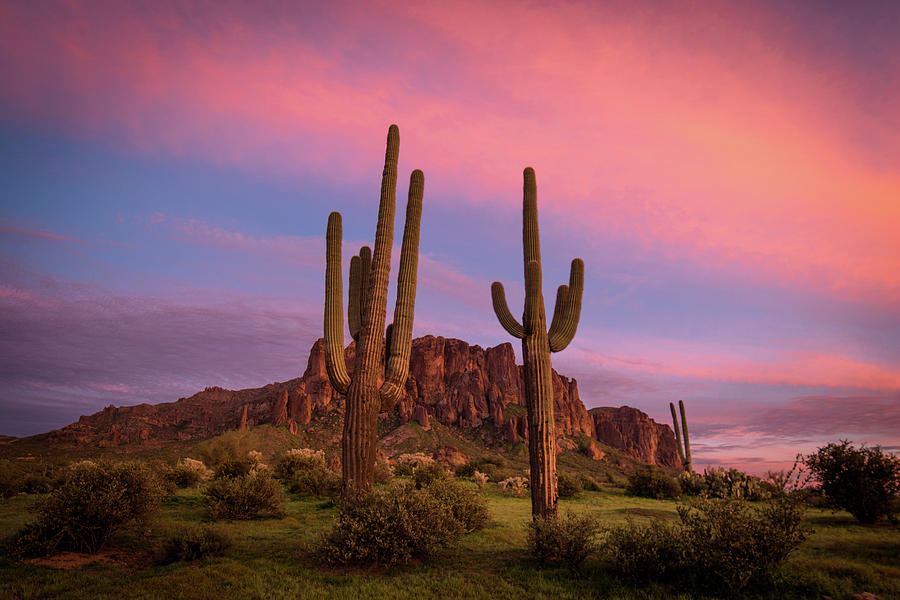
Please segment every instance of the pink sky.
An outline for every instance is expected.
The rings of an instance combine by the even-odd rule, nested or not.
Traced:
[[[458,336],[485,344],[506,341],[490,315],[485,286],[501,278],[516,299],[522,290],[514,253],[522,167],[536,168],[544,236],[547,289],[563,281],[567,259],[583,255],[588,272],[584,322],[571,350],[553,359],[583,379],[602,369],[650,387],[648,398],[616,396],[596,388],[603,402],[633,403],[668,423],[664,387],[695,401],[698,423],[731,423],[716,395],[793,415],[797,397],[881,398],[895,411],[900,383],[900,251],[900,42],[891,32],[898,10],[874,6],[856,11],[810,4],[630,3],[398,3],[372,2],[314,9],[293,3],[0,3],[0,107],[8,134],[63,141],[120,157],[138,169],[169,165],[180,173],[216,169],[269,186],[288,188],[309,216],[334,207],[350,214],[364,204],[356,190],[376,190],[385,127],[396,121],[402,130],[401,169],[422,168],[426,175],[426,211],[477,220],[468,238],[437,232],[423,250],[422,284],[433,308],[420,303],[415,332]],[[98,200],[89,175],[70,157],[42,165],[44,178],[88,188],[82,214],[49,201],[35,209],[33,174],[12,180],[15,196],[3,202],[3,235],[12,246],[26,234],[49,245],[81,237],[131,243],[135,233],[206,254],[205,272],[239,254],[294,270],[308,288],[293,300],[313,313],[318,309],[323,221],[285,231],[279,223],[222,208],[212,196],[179,206],[129,200],[127,184],[115,210]],[[94,244],[81,265],[54,263],[40,250],[18,246],[4,254],[10,302],[27,292],[13,275],[17,268],[77,284],[98,284],[96,294],[160,295],[168,280],[197,281],[181,260],[178,275],[160,266],[148,280],[145,266],[164,255],[143,254],[130,265],[96,257],[112,249]],[[760,432],[722,427],[708,441],[709,457],[739,460],[714,446],[739,432],[746,452]],[[292,295],[245,267],[256,293],[279,301]],[[785,436],[757,454],[773,457],[797,445]],[[364,244],[370,225],[357,218],[353,238]],[[900,440],[878,429],[872,441],[900,446]],[[127,388],[114,380],[100,384],[107,393]],[[456,252],[454,238],[472,247],[465,256]],[[154,281],[157,289],[140,289],[140,281]],[[711,297],[736,300],[708,306]],[[90,273],[102,261],[104,276]]]

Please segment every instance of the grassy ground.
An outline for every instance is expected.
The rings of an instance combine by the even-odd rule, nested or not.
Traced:
[[[576,572],[563,567],[539,569],[524,554],[524,525],[530,517],[530,500],[500,495],[494,488],[487,491],[493,522],[484,530],[464,537],[460,545],[437,560],[390,570],[366,569],[335,570],[316,565],[311,548],[335,516],[334,506],[326,500],[291,496],[285,518],[223,524],[237,541],[224,557],[161,566],[154,561],[159,544],[180,524],[203,520],[199,490],[183,490],[166,501],[149,529],[125,531],[101,560],[66,569],[27,563],[15,563],[0,557],[0,598],[165,598],[169,600],[195,598],[414,598],[421,600],[444,598],[536,598],[571,599],[596,598],[650,599],[694,597],[659,585],[633,586],[617,580],[599,562],[590,560]],[[856,525],[847,514],[810,510],[808,519],[817,532],[792,556],[776,586],[761,595],[770,598],[852,598],[853,592],[870,591],[882,598],[900,598],[900,530],[885,525],[870,527]],[[562,511],[594,512],[608,524],[652,518],[677,519],[674,502],[626,497],[620,489],[610,488],[600,492],[583,492],[577,499],[561,501]],[[0,536],[7,537],[30,519],[27,509],[35,497],[20,496],[0,501]]]

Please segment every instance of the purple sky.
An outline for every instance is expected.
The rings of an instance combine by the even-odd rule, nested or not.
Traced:
[[[401,126],[400,198],[412,168],[423,168],[426,180],[415,333],[457,337],[485,346],[510,341],[491,313],[489,282],[503,281],[514,313],[521,309],[521,171],[528,164],[537,172],[546,300],[550,304],[575,255],[586,260],[583,318],[573,345],[552,359],[559,372],[576,377],[586,406],[633,405],[668,424],[668,401],[686,400],[698,464],[735,464],[759,473],[840,437],[900,449],[900,47],[900,8],[889,2],[856,6],[816,2],[732,4],[633,3],[500,5],[426,3],[402,9],[390,3],[310,9],[295,3],[30,3],[0,2],[0,434],[27,435],[58,427],[110,404],[171,401],[213,384],[238,389],[299,376],[321,327],[325,222],[331,209],[343,212],[346,254],[373,238],[385,134],[392,121]]]

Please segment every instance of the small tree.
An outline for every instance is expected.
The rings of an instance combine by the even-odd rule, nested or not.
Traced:
[[[900,459],[892,454],[883,452],[880,446],[855,448],[850,441],[843,440],[839,443],[830,443],[804,459],[804,463],[809,470],[813,480],[818,482],[824,495],[832,506],[846,510],[862,523],[872,523],[883,515],[893,521],[900,493]]]

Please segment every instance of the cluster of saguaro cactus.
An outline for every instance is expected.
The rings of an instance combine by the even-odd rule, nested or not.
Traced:
[[[348,371],[344,357],[341,255],[342,227],[341,216],[337,211],[330,214],[327,227],[324,331],[326,367],[331,384],[338,393],[346,397],[346,410],[342,441],[342,498],[370,490],[374,477],[376,427],[379,413],[391,409],[403,395],[409,371],[417,270],[419,237],[424,181],[423,171],[415,170],[411,173],[393,323],[385,332],[386,306],[394,228],[399,135],[397,125],[391,125],[388,133],[374,250],[364,247],[351,259],[348,310],[348,324],[356,346],[356,360],[352,376]]]
[[[679,400],[679,406],[681,417],[681,427],[679,427],[679,421],[674,404],[670,402],[670,408],[673,419],[673,426],[679,455],[685,471],[692,472],[692,465],[688,427],[686,419],[685,409],[683,401]]]
[[[564,350],[574,337],[580,317],[584,267],[583,261],[579,258],[572,260],[569,284],[559,286],[552,320],[548,331],[542,288],[542,270],[538,228],[535,171],[529,167],[524,170],[523,226],[523,245],[526,298],[522,324],[518,322],[508,308],[503,285],[499,282],[492,283],[492,296],[494,309],[501,326],[514,337],[522,339],[526,401],[529,433],[530,481],[533,515],[545,518],[558,518],[558,497],[556,463],[556,445],[553,408],[554,404],[550,353]]]

